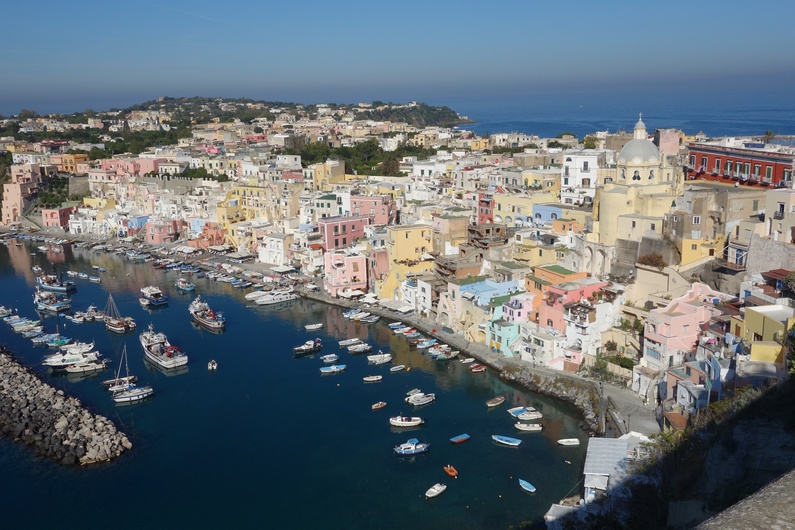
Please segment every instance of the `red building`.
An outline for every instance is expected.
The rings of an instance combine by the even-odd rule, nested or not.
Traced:
[[[357,216],[342,216],[328,217],[318,220],[318,230],[323,237],[324,245],[324,250],[328,250],[342,248],[352,244],[356,240],[364,238],[364,227],[369,224],[369,217],[362,215]]]
[[[792,185],[793,153],[765,150],[765,143],[746,142],[740,147],[731,147],[702,143],[689,143],[689,163],[687,167],[687,176],[689,180],[702,179],[724,182],[736,182],[743,185],[750,185],[780,187],[788,187]]]
[[[67,229],[70,215],[78,209],[76,205],[71,206],[51,209],[42,209],[42,225],[46,228],[58,228]]]
[[[481,193],[478,197],[478,210],[477,214],[478,220],[477,224],[488,224],[494,222],[493,215],[494,206],[495,202],[491,193]]]

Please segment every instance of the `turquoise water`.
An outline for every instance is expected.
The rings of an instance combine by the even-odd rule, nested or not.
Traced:
[[[567,405],[508,386],[490,373],[470,374],[460,362],[438,363],[412,349],[382,322],[369,326],[344,320],[338,308],[304,300],[269,308],[247,305],[243,290],[199,278],[195,294],[181,295],[173,286],[178,273],[156,270],[149,264],[134,265],[115,255],[76,249],[47,257],[64,262],[53,264],[37,252],[37,262],[48,272],[72,270],[91,272],[91,264],[106,267],[101,285],[79,280],[72,307],[82,311],[91,303],[103,308],[111,291],[122,314],[135,317],[139,332],[151,323],[191,357],[186,372],[169,376],[145,365],[137,333],[120,336],[109,333],[100,323],[73,324],[59,317],[47,317],[45,326],[81,341],[96,340],[99,352],[115,361],[108,370],[93,379],[53,375],[38,365],[45,352],[0,324],[0,341],[49,383],[79,398],[94,411],[109,417],[132,439],[133,450],[110,464],[89,468],[68,468],[37,458],[30,449],[0,438],[1,511],[6,527],[115,528],[151,527],[208,528],[499,528],[542,517],[550,504],[569,494],[580,479],[585,447],[560,447],[557,438],[583,436],[575,412]],[[0,246],[0,304],[17,306],[23,315],[33,317],[32,246],[16,247]],[[153,400],[133,406],[115,406],[99,381],[110,378],[125,342],[132,372],[157,391]],[[357,336],[395,355],[394,364],[408,364],[410,371],[390,374],[389,365],[368,366],[365,355],[353,356],[337,347],[337,340]],[[193,326],[186,308],[197,293],[227,316],[228,331],[217,335]],[[324,340],[324,353],[337,352],[348,369],[339,375],[321,376],[318,356],[293,359],[291,348],[317,336]],[[505,409],[527,403],[544,412],[544,432],[518,433]],[[172,296],[169,307],[147,312],[137,301],[139,288],[153,283]],[[391,448],[411,437],[433,444],[428,453],[412,458],[395,458]],[[399,413],[423,416],[428,425],[416,431],[393,432],[387,419]],[[437,394],[437,402],[415,412],[402,399],[414,387]],[[519,449],[496,446],[490,435],[503,434],[525,440]],[[448,484],[448,490],[433,501],[424,500],[424,491],[438,481]],[[500,392],[509,398],[496,410],[486,410],[485,401]],[[464,444],[451,445],[448,438],[466,431],[473,438]],[[519,488],[519,477],[536,485],[537,493],[530,495]],[[441,468],[452,463],[460,472],[459,479],[450,479]],[[382,383],[363,384],[362,376],[383,374]],[[304,324],[323,321],[324,329],[306,333]],[[373,413],[370,404],[383,399],[389,406]],[[219,361],[217,373],[205,369],[210,358]]]

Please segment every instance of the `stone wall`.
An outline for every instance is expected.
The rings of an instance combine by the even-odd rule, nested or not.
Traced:
[[[795,263],[795,245],[770,239],[762,238],[753,234],[749,245],[746,274],[760,273],[778,268],[792,269],[792,264]]]
[[[90,196],[89,181],[87,176],[70,176],[68,183],[68,194],[70,197],[74,195],[83,196]]]
[[[39,455],[59,461],[64,464],[77,464],[86,465],[108,461],[131,449],[132,445],[125,434],[119,431],[109,419],[89,412],[76,398],[68,396],[45,383],[13,359],[6,350],[0,353],[0,433],[32,447]]]

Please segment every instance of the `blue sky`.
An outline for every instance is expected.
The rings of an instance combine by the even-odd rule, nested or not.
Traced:
[[[496,0],[492,2],[453,1],[343,2],[291,2],[178,0],[72,1],[9,2],[2,8],[3,30],[0,34],[0,114],[13,114],[24,108],[45,112],[69,112],[125,106],[161,96],[219,96],[302,102],[419,101],[441,104],[474,98],[561,94],[610,94],[648,91],[664,94],[785,89],[795,81],[795,1],[772,0],[755,9],[749,1],[572,1]]]

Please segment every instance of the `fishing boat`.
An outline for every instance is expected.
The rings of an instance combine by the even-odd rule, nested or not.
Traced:
[[[416,438],[411,438],[406,442],[398,445],[393,448],[395,454],[402,456],[406,456],[420,454],[428,451],[430,447],[430,443],[422,443]]]
[[[423,425],[425,420],[419,417],[411,417],[397,416],[395,417],[390,417],[389,420],[390,425],[397,427],[413,427]]]
[[[146,359],[165,369],[175,369],[187,365],[189,357],[176,346],[171,344],[165,334],[161,332],[155,332],[152,323],[139,337],[140,342],[144,351]]]
[[[293,348],[294,354],[296,356],[306,355],[312,353],[319,351],[323,348],[322,343],[320,339],[316,338],[316,339],[307,341],[303,344],[299,346]]]
[[[66,353],[57,353],[46,356],[41,365],[56,370],[65,370],[69,365],[78,364],[86,362],[96,361],[100,355],[98,352]]]
[[[139,298],[139,302],[146,307],[156,308],[168,305],[169,301],[169,297],[158,287],[152,285],[146,286],[140,289],[141,298]]]
[[[568,438],[564,439],[558,439],[557,443],[564,446],[577,446],[580,444],[580,440],[576,438]]]
[[[401,364],[402,365],[397,365],[390,368],[389,371],[393,373],[399,372],[405,370],[406,368],[406,366]]]
[[[514,425],[517,429],[525,432],[540,432],[543,428],[541,424],[535,423],[530,423],[518,422]]]
[[[359,343],[347,347],[348,351],[352,354],[363,353],[367,353],[372,351],[372,346],[368,344],[364,343]]]
[[[196,284],[184,278],[179,277],[175,283],[175,287],[180,290],[186,292],[190,292],[195,290]]]
[[[333,374],[341,372],[345,370],[347,366],[343,364],[338,365],[334,364],[333,365],[322,367],[319,369],[322,374]]]
[[[189,305],[188,310],[193,320],[200,325],[212,331],[220,331],[225,329],[225,316],[220,312],[216,312],[211,309],[207,303],[197,296],[195,300]]]
[[[488,408],[496,407],[504,403],[505,399],[505,396],[500,395],[486,401],[486,404]]]
[[[368,362],[377,365],[388,363],[392,360],[392,355],[388,353],[383,353],[379,351],[379,353],[374,355],[367,355]]]
[[[363,377],[363,381],[368,383],[375,382],[380,382],[383,378],[383,376],[379,375],[370,375],[372,376],[367,376]]]
[[[138,386],[135,382],[130,380],[129,370],[127,361],[126,344],[125,344],[122,351],[122,357],[123,363],[120,361],[115,380],[125,382],[118,384],[112,385],[108,388],[112,393],[112,398],[116,403],[123,404],[133,403],[142,401],[154,395],[154,389],[150,386]],[[125,377],[120,376],[122,364],[124,365],[126,373]]]
[[[386,407],[387,403],[383,401],[381,401],[374,403],[371,407],[371,408],[373,411],[378,410],[382,408]]]
[[[102,386],[109,390],[112,387],[117,387],[121,385],[125,385],[137,382],[137,376],[131,375],[120,377],[107,380],[101,382]]]
[[[533,493],[537,490],[536,489],[531,483],[522,479],[518,479],[520,486],[526,491]]]
[[[42,275],[36,277],[36,282],[40,289],[58,292],[68,292],[76,290],[76,285],[72,280],[62,281],[55,275]]]
[[[216,361],[214,360],[210,360],[208,363],[208,370],[213,371],[217,370],[218,365]]]
[[[481,373],[486,371],[487,367],[483,365],[477,364],[472,364],[469,368],[470,372],[475,373]]]
[[[455,467],[449,464],[443,467],[445,473],[454,478],[457,478],[459,473]]]
[[[333,363],[339,360],[339,356],[336,354],[327,354],[320,357],[320,359],[325,363]]]
[[[357,338],[352,338],[348,339],[345,339],[338,342],[339,346],[342,347],[346,347],[354,345],[361,343],[361,339]]]
[[[107,360],[96,360],[92,361],[87,361],[68,365],[65,369],[66,373],[79,374],[89,374],[104,370],[105,369]]]
[[[414,394],[405,398],[406,402],[414,406],[421,406],[429,404],[435,401],[435,393],[430,393],[426,394],[421,392],[420,393]]]
[[[110,294],[104,313],[103,319],[107,329],[116,333],[123,334],[133,330],[136,328],[136,322],[130,317],[122,317],[113,299],[112,294]]]
[[[316,323],[312,324],[308,324],[304,326],[306,331],[311,331],[320,329],[323,327],[323,323]]]
[[[496,442],[500,444],[512,447],[518,447],[522,442],[522,440],[515,438],[510,437],[501,435],[492,435],[492,439]]]
[[[38,311],[42,311],[56,313],[64,312],[71,309],[71,300],[67,296],[59,300],[55,292],[49,291],[42,291],[37,289],[34,293],[34,305]]]
[[[437,483],[427,490],[425,494],[426,498],[432,498],[436,497],[442,493],[447,489],[446,485],[442,483]]]

